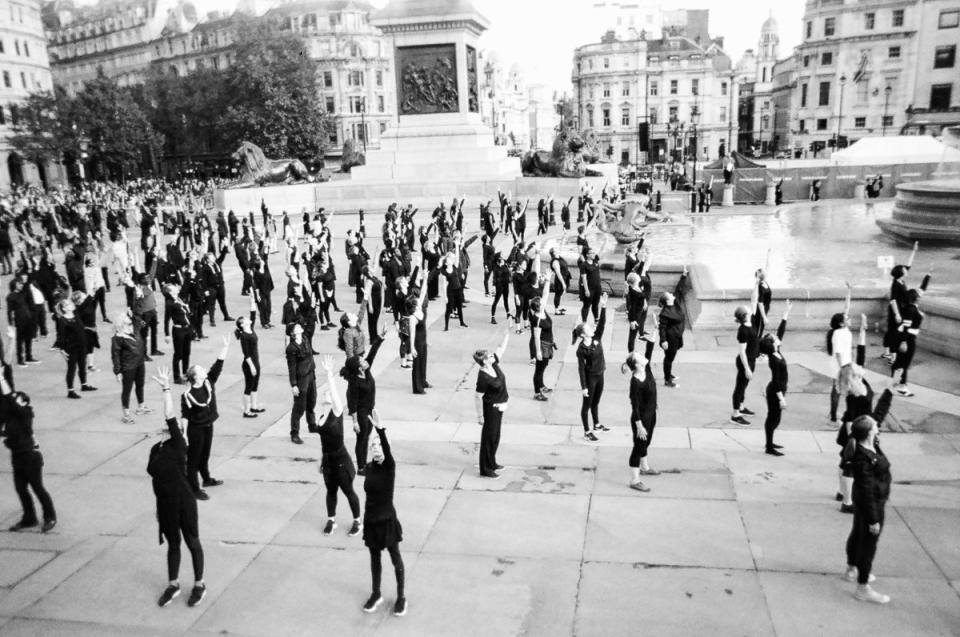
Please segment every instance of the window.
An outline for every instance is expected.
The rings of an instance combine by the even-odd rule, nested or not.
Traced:
[[[828,120],[825,118],[821,118],[816,120],[817,131],[818,130],[826,130],[827,128],[827,124]]]
[[[727,107],[723,106],[724,107],[720,107],[719,116],[719,121],[724,124],[727,120]]]
[[[652,96],[657,96],[658,94],[658,82],[656,81],[651,81],[649,84],[649,95]]]
[[[860,82],[855,82],[856,92],[856,104],[867,104],[870,96],[870,88],[868,78],[864,77]]]
[[[821,65],[827,66],[832,65],[833,57],[831,52],[825,52],[821,54]]]
[[[588,58],[588,65],[589,69],[592,69],[593,67],[593,61],[591,57],[589,60]]]
[[[4,53],[5,52],[4,49],[3,41],[1,39],[0,42],[0,53]]]
[[[333,28],[342,24],[342,15],[339,13],[330,13],[329,16],[329,24],[331,28]]]
[[[693,95],[698,95],[699,93],[699,79],[692,79],[691,82],[691,91]]]
[[[946,10],[940,12],[939,16],[938,27],[940,29],[957,28],[960,23],[960,10]]]
[[[348,86],[352,86],[361,87],[364,85],[364,71],[350,71],[348,74]]]
[[[721,95],[725,97],[728,93],[728,87],[727,82],[721,82]]]
[[[28,42],[25,41],[23,45],[24,55],[27,57],[31,56],[30,55]]]
[[[951,104],[952,90],[952,84],[940,84],[931,86],[930,111],[941,111],[949,109]]]
[[[351,96],[349,99],[350,113],[359,113],[364,112],[364,101],[362,97],[358,96]]]
[[[377,70],[375,74],[375,78],[376,86],[378,87],[382,87],[383,85],[383,71],[381,70]]]
[[[333,75],[331,71],[323,71],[323,84],[324,88],[333,88]]]
[[[604,58],[604,67],[605,69],[609,69],[610,67],[610,59],[608,58]]]
[[[884,115],[882,118],[882,126],[886,127],[890,127],[894,125],[894,115]]]
[[[603,94],[602,92],[603,97],[610,97],[610,94],[611,88],[609,83],[604,83],[603,86]]]
[[[935,53],[934,68],[953,68],[955,63],[956,45],[944,45],[942,46],[936,46]]]
[[[334,147],[338,146],[338,133],[336,129],[331,129],[328,139],[329,144]]]
[[[335,113],[335,102],[334,97],[329,96],[325,98],[325,109],[327,113]]]
[[[900,58],[901,52],[901,46],[893,46],[888,48],[888,58],[895,59]]]
[[[657,124],[658,118],[658,109],[654,107],[651,107],[649,113],[649,124],[653,125]]]
[[[875,13],[871,12],[867,12],[869,13],[865,13],[865,30],[873,30],[875,27]]]
[[[670,80],[670,94],[673,95],[677,95],[678,93],[678,80]]]
[[[20,50],[19,41],[17,40],[15,40],[15,49],[16,55],[20,56]]]
[[[806,120],[800,118],[799,123],[799,132],[802,133],[806,132]]]
[[[669,122],[676,122],[678,118],[678,106],[669,106]]]
[[[892,27],[902,27],[904,23],[904,9],[898,9],[892,11]]]
[[[606,107],[602,109],[602,118],[603,116],[602,123],[603,127],[611,127],[611,117],[610,108]]]
[[[854,127],[857,128],[865,128],[866,126],[866,118],[864,117],[855,117],[854,120]]]
[[[830,102],[830,90],[831,82],[820,82],[819,87],[819,106],[828,106]]]
[[[812,21],[807,21],[806,24],[805,33],[805,37],[808,39],[812,37],[812,33],[813,23]]]
[[[303,17],[302,25],[304,29],[309,28],[317,28],[317,18],[316,14],[308,14]]]
[[[807,107],[808,88],[808,84],[801,84],[801,100],[800,107]]]
[[[824,19],[824,36],[833,36],[835,33],[835,29],[836,19],[832,17]]]
[[[19,116],[18,107],[15,105],[10,105],[10,122],[12,126],[16,126],[19,121]]]
[[[621,127],[630,127],[630,112],[629,108],[623,108],[621,116]]]
[[[350,53],[351,57],[361,57],[361,52],[359,46],[354,43],[353,42],[350,46]]]
[[[592,107],[587,107],[587,120],[588,120],[587,124],[590,128],[594,127],[594,113]]]
[[[377,95],[377,110],[381,113],[385,112],[385,100],[383,95]]]
[[[0,107],[0,125],[5,125],[6,121],[5,120],[4,111],[1,105]]]
[[[622,89],[622,96],[625,97],[629,97],[630,95],[630,83],[628,82],[623,82]]]
[[[379,132],[382,134],[386,131],[387,127],[387,123],[385,122],[380,122],[379,125]]]
[[[22,86],[22,88],[27,89],[28,87],[25,72],[21,72],[20,75]]]

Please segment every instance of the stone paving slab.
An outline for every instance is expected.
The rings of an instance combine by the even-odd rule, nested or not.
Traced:
[[[584,566],[574,634],[582,636],[613,637],[617,636],[630,637],[642,634],[684,637],[691,635],[737,635],[766,636],[775,634],[766,606],[766,602],[757,572],[703,568],[661,568],[635,564],[587,562]]]
[[[52,551],[18,550],[0,550],[0,561],[3,565],[3,569],[0,573],[0,589],[13,587],[56,557],[56,553]]]
[[[957,540],[956,532],[960,529],[960,510],[936,510],[912,508],[913,507],[897,507],[897,511],[909,530],[916,538],[924,550],[935,561],[939,571],[952,580],[960,579],[960,544]]]

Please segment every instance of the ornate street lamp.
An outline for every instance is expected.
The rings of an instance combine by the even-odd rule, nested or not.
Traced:
[[[838,150],[839,134],[842,124],[844,88],[847,79],[845,74],[842,74],[839,79],[840,85],[839,111],[838,114],[837,125],[835,129],[833,149],[835,153]]]
[[[696,102],[691,112],[691,127],[693,143],[692,187],[693,186],[691,201],[691,213],[697,212],[697,172],[698,148],[698,133],[697,126],[699,114]],[[697,93],[695,91],[694,95],[696,100]]]
[[[882,123],[881,127],[882,129],[882,136],[885,136],[885,132],[887,124],[888,110],[889,100],[892,89],[890,85],[887,85],[884,90],[884,107]]]

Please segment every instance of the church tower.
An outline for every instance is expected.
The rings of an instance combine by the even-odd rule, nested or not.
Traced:
[[[776,21],[771,14],[762,26],[757,57],[757,66],[756,81],[764,83],[772,82],[772,76],[773,68],[778,59],[779,51],[779,43],[778,26]]]

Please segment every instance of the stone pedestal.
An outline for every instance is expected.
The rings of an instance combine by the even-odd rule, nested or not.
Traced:
[[[776,184],[766,184],[766,192],[765,205],[772,206],[776,205]]]
[[[366,165],[352,169],[352,181],[358,183],[393,181],[493,181],[518,178],[521,174],[519,158],[507,158],[506,147],[494,146],[492,130],[482,123],[480,112],[478,53],[477,40],[490,23],[466,0],[392,0],[385,8],[372,16],[371,22],[393,41],[396,76],[398,122],[381,134],[381,149],[367,153]]]
[[[897,195],[891,219],[876,221],[883,231],[902,240],[911,242],[918,240],[945,243],[960,244],[960,180],[938,180],[907,183],[896,185]]]
[[[723,189],[722,204],[723,207],[732,207],[734,204],[734,185],[724,185]]]
[[[854,199],[858,200],[862,200],[866,199],[866,188],[864,184],[855,184],[854,189]]]

